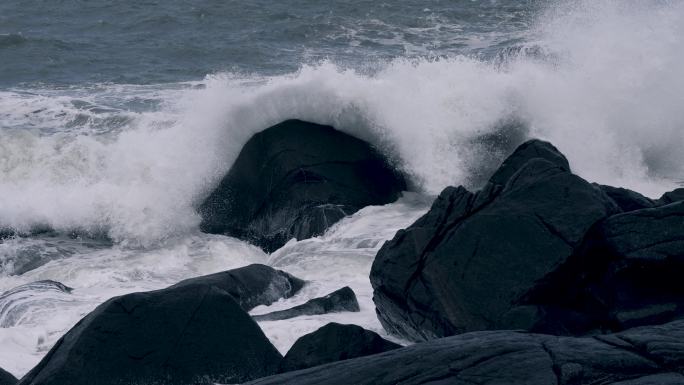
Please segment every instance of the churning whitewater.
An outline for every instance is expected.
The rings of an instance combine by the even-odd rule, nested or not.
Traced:
[[[448,185],[464,185],[475,190],[514,147],[532,136],[553,142],[568,158],[575,173],[592,182],[623,186],[654,198],[684,182],[684,65],[684,2],[578,1],[533,8],[522,29],[481,32],[464,20],[459,24],[435,10],[431,25],[414,30],[415,39],[397,33],[379,14],[377,23],[346,31],[350,47],[405,47],[401,54],[359,62],[330,54],[325,40],[311,60],[283,64],[281,71],[239,69],[213,72],[202,79],[155,82],[76,82],[68,85],[37,81],[0,86],[0,228],[27,232],[52,229],[36,236],[7,238],[0,245],[0,293],[39,280],[55,280],[74,290],[68,291],[50,287],[10,301],[0,297],[0,366],[19,377],[33,367],[59,338],[83,316],[111,296],[161,288],[187,278],[255,263],[266,263],[311,282],[295,297],[251,311],[253,315],[283,309],[348,285],[357,293],[362,312],[260,322],[262,329],[283,354],[297,338],[331,321],[355,323],[386,336],[375,315],[368,273],[379,246],[426,212],[434,196]],[[200,234],[197,207],[229,169],[244,144],[255,133],[290,118],[327,124],[374,144],[410,177],[411,191],[394,204],[366,208],[336,224],[321,237],[289,243],[269,256],[248,243],[224,236]],[[29,32],[0,30],[0,57],[31,39]],[[427,52],[420,51],[430,35],[442,41]],[[439,48],[459,36],[458,49]]]

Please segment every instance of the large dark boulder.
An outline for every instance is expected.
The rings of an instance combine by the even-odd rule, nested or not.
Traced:
[[[595,223],[620,209],[599,189],[570,172],[565,157],[547,142],[534,140],[521,145],[503,164],[482,191],[474,195],[463,188],[449,187],[442,192],[426,215],[405,230],[400,230],[392,240],[385,243],[377,255],[371,270],[371,279],[378,318],[388,331],[413,340],[422,340],[478,330],[515,329],[570,334],[582,332],[585,325],[574,318],[574,314],[526,302],[527,296],[537,285],[569,260],[583,240],[585,234]]]
[[[51,311],[61,303],[67,302],[71,301],[71,294],[72,289],[59,282],[48,280],[42,280],[18,286],[5,292],[0,295],[0,328],[6,328],[16,326],[21,320],[27,317],[27,314],[33,310],[39,309],[42,311]]]
[[[17,384],[18,380],[12,375],[1,368],[0,369],[0,385],[13,385]]]
[[[514,384],[537,385],[588,385],[592,384],[615,385],[671,385],[684,384],[684,320],[664,325],[639,328],[615,334],[592,337],[561,337],[512,331],[496,331],[474,332],[417,344],[383,353],[271,376],[247,383],[251,385],[312,385],[316,384],[337,385],[353,384],[358,385],[423,385],[505,385]]]
[[[199,279],[187,281],[163,290],[130,294],[108,300],[89,314],[61,338],[39,364],[20,380],[21,385],[82,385],[161,384],[238,383],[275,373],[282,357],[255,323],[214,275],[203,281]]]
[[[320,235],[332,224],[366,206],[385,204],[395,201],[406,187],[404,177],[392,167],[386,158],[367,143],[330,127],[296,120],[288,120],[254,135],[243,148],[229,172],[198,209],[203,218],[201,229],[206,232],[224,234],[247,240],[269,251],[276,250],[292,238],[302,239]]]
[[[376,333],[364,329],[356,325],[346,325],[335,323],[330,323],[315,331],[299,338],[281,361],[279,372],[285,372],[307,368],[333,362],[376,354],[400,348],[402,346],[383,339]]]
[[[339,312],[359,312],[360,308],[355,294],[352,289],[347,286],[323,297],[311,299],[305,303],[286,310],[278,311],[260,315],[254,315],[253,318],[257,321],[267,321],[282,320],[296,317],[304,315],[318,315]]]
[[[247,266],[213,274],[182,281],[171,287],[192,286],[202,286],[211,285],[215,286],[231,295],[244,310],[248,311],[259,305],[269,305],[283,298],[290,298],[304,286],[304,281],[285,272],[260,264],[253,264]]]

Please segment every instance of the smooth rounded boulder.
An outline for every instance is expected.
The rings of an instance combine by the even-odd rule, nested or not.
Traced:
[[[684,383],[684,321],[676,321],[665,325],[637,328],[619,333],[592,337],[563,337],[514,331],[494,331],[474,332],[429,341],[382,353],[275,375],[249,382],[248,385],[397,385],[511,385],[515,384],[534,385],[585,385],[594,384],[617,385],[679,385]]]
[[[356,325],[346,325],[335,323],[330,323],[315,331],[299,338],[284,357],[280,365],[279,372],[284,372],[302,369],[339,361],[376,354],[400,348],[401,345],[385,340],[376,333],[364,329]]]
[[[202,217],[201,229],[205,232],[229,235],[251,242],[269,252],[276,250],[292,238],[303,239],[319,235],[336,222],[366,206],[386,204],[395,201],[406,188],[404,177],[390,163],[388,159],[366,142],[327,126],[296,120],[288,120],[254,135],[245,145],[228,173],[200,206],[198,211]]]
[[[241,307],[247,312],[257,306],[263,305],[267,306],[281,299],[292,297],[305,285],[304,281],[285,272],[262,264],[252,264],[247,266],[226,271],[185,280],[171,287],[192,286],[204,286],[211,285],[225,291],[232,296]]]
[[[548,142],[533,140],[522,144],[494,174],[483,190],[474,194],[461,187],[448,187],[439,196],[428,213],[407,229],[399,231],[393,239],[385,243],[376,256],[370,275],[378,317],[388,332],[416,341],[442,337],[470,331],[500,329],[520,329],[558,334],[576,334],[584,331],[585,323],[581,315],[527,301],[527,295],[572,257],[588,231],[595,223],[621,210],[604,192],[571,172],[564,156]]]
[[[185,281],[165,289],[150,292],[134,293],[111,299],[96,308],[61,338],[39,364],[20,380],[21,385],[82,385],[163,384],[171,385],[223,383],[239,383],[275,373],[282,357],[230,292],[231,280],[227,275],[213,275]]]

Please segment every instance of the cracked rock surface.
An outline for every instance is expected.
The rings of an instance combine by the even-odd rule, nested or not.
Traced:
[[[684,383],[684,320],[658,326],[641,327],[614,334],[591,337],[561,337],[514,331],[496,331],[474,332],[430,341],[378,354],[263,378],[249,383],[251,385],[290,384],[306,385],[313,384],[341,385],[345,384],[404,385],[504,385],[515,384],[538,385],[577,385],[592,384],[615,385],[671,385]]]
[[[404,177],[393,168],[385,157],[366,142],[336,130],[332,127],[295,120],[288,120],[254,135],[245,145],[228,173],[200,206],[199,211],[203,219],[201,227],[204,232],[230,235],[254,243],[269,252],[277,249],[293,238],[304,239],[322,234],[332,224],[366,206],[385,204],[395,201],[406,188]]]
[[[582,314],[526,301],[528,295],[547,277],[570,260],[586,234],[598,222],[621,209],[600,189],[571,173],[566,158],[549,143],[533,139],[523,144],[507,159],[482,190],[475,194],[461,187],[448,187],[439,196],[428,213],[407,229],[401,231],[378,252],[370,274],[378,316],[386,330],[409,339],[418,341],[477,330],[518,329],[565,334],[576,334],[587,326]]]
[[[238,383],[275,373],[282,357],[243,308],[274,301],[280,286],[286,287],[294,278],[282,272],[260,265],[252,265],[240,269],[187,280],[163,290],[130,294],[108,300],[89,314],[60,339],[42,361],[19,382],[23,385],[108,385],[133,383],[138,384]],[[264,279],[255,284],[251,279],[266,273]]]

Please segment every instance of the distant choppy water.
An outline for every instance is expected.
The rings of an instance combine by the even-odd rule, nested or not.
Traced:
[[[195,80],[216,72],[279,74],[295,71],[304,63],[313,63],[325,59],[348,67],[377,66],[379,61],[402,57],[437,57],[452,54],[477,52],[490,53],[500,47],[520,42],[537,8],[534,1],[499,0],[485,1],[396,1],[386,2],[359,0],[334,2],[310,0],[276,1],[189,1],[185,0],[146,1],[9,0],[0,2],[0,86],[15,86],[19,83],[61,85],[70,85],[97,82],[148,84]]]
[[[8,239],[0,243],[0,292],[39,280],[56,280],[74,289],[71,293],[55,290],[24,292],[0,304],[0,366],[19,376],[27,372],[74,323],[100,303],[115,295],[164,287],[183,279],[258,262],[281,268],[312,282],[300,295],[254,312],[283,309],[350,284],[359,298],[362,312],[300,318],[259,324],[283,354],[298,337],[330,321],[355,323],[383,334],[374,312],[368,275],[376,250],[399,229],[407,226],[427,210],[433,196],[450,184],[475,188],[506,154],[496,143],[514,145],[531,136],[552,141],[569,159],[574,172],[593,182],[625,186],[655,198],[684,179],[684,2],[663,0],[473,1],[131,1],[5,0],[0,3],[0,228],[56,230],[36,237]],[[393,205],[366,208],[317,238],[289,244],[271,255],[230,237],[200,234],[195,208],[225,174],[245,142],[257,132],[291,117],[331,125],[373,143],[409,175],[415,191]]]

